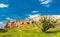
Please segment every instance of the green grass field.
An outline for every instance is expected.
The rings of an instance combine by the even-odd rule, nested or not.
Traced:
[[[39,28],[34,25],[33,26],[31,25],[26,25],[28,26],[20,27],[13,28],[6,30],[8,31],[2,30],[0,30],[0,37],[60,37],[60,30],[56,29],[57,28],[52,29],[52,28],[48,30],[47,31],[46,33],[42,32],[40,28]]]

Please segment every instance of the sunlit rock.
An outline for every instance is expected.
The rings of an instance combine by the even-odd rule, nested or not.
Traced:
[[[10,28],[14,27],[14,21],[8,21],[5,26],[4,28]]]

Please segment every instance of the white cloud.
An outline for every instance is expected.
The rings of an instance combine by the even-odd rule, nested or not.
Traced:
[[[52,15],[50,16],[54,18],[52,19],[56,19],[54,20],[59,19],[60,19],[60,15]]]
[[[0,22],[0,25],[4,24],[2,23],[4,22]]]
[[[9,6],[6,4],[0,4],[0,8],[5,8]]]
[[[29,17],[27,18],[31,18],[29,19],[36,17],[37,16],[41,16],[39,14],[36,14],[32,15],[28,15]]]
[[[3,28],[4,24],[5,25],[3,21],[0,21],[0,28]]]
[[[15,20],[9,17],[5,18],[8,20]]]
[[[43,6],[49,7],[52,2],[52,0],[39,0],[40,4]]]
[[[51,0],[47,0],[45,1],[41,1],[41,4],[48,4],[52,1]]]
[[[35,11],[37,10],[33,11],[32,12],[32,13],[36,13],[40,11]]]
[[[5,19],[9,20],[12,18],[8,17]]]

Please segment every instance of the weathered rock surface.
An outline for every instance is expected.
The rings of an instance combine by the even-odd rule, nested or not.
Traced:
[[[5,24],[7,25],[3,28],[12,28],[14,25],[14,21],[9,21]]]
[[[28,25],[28,24],[31,24],[35,22],[40,22],[41,20],[44,20],[44,18],[48,20],[52,20],[52,23],[53,21],[56,21],[56,24],[60,24],[60,18],[57,18],[57,16],[36,16],[36,17],[30,19],[29,18],[27,18],[23,20],[18,20],[15,23],[14,21],[9,21],[6,23],[6,26],[4,28],[10,28],[15,26]],[[57,22],[56,20],[58,20]],[[59,20],[58,19],[59,19]],[[60,26],[60,25],[59,25]]]

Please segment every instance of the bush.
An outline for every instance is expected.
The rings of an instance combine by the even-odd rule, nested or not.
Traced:
[[[42,23],[42,31],[45,32],[49,29],[54,27],[54,25],[52,24],[50,19],[43,18],[45,19],[41,21]]]

